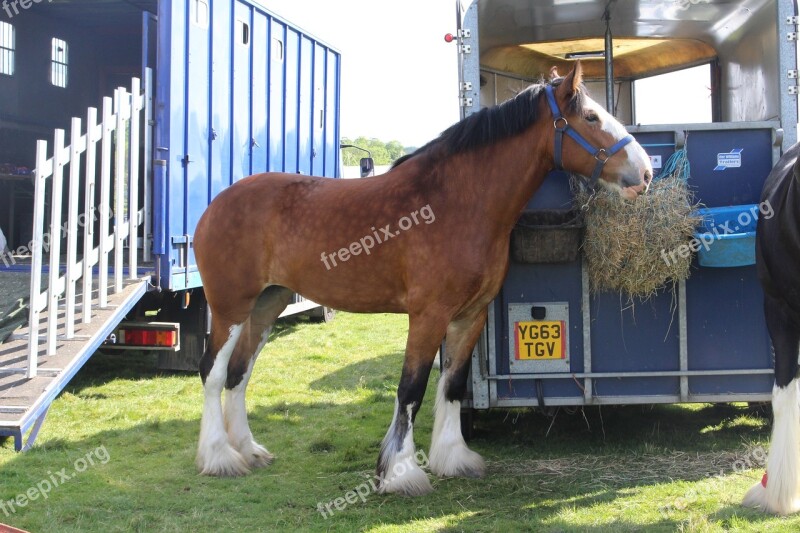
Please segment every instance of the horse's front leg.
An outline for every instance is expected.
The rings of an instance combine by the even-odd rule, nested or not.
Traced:
[[[471,354],[485,323],[487,312],[484,308],[479,311],[453,321],[447,329],[443,371],[438,383],[435,407],[435,416],[430,453],[430,464],[431,472],[441,477],[482,477],[486,467],[481,456],[468,448],[462,435],[460,413],[470,367]]]
[[[419,466],[424,461],[425,456],[417,457],[413,437],[413,424],[423,399],[433,361],[438,347],[444,335],[447,320],[437,317],[409,315],[409,333],[401,379],[398,388],[393,421],[383,440],[377,464],[377,474],[380,493],[399,493],[411,496],[424,494],[433,490],[425,472]]]

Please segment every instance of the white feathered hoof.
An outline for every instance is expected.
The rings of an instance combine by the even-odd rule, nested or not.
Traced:
[[[445,446],[438,446],[431,451],[430,464],[430,468],[432,473],[440,477],[455,477],[480,478],[485,475],[485,463],[482,457],[477,453],[469,449],[463,441],[460,443],[456,443],[449,449]]]
[[[202,453],[199,449],[196,459],[196,464],[200,474],[217,477],[236,477],[246,475],[250,473],[250,468],[247,462],[243,456],[226,442],[215,449],[210,453]]]
[[[239,450],[241,454],[251,469],[260,468],[270,465],[274,459],[274,455],[268,451],[265,447],[250,439],[249,444],[246,444]]]
[[[391,493],[407,496],[419,496],[432,492],[433,488],[426,474],[411,456],[403,460],[392,462],[388,467],[386,472],[378,472],[380,483],[377,491],[382,494]]]
[[[800,497],[796,492],[786,488],[774,487],[769,486],[770,481],[768,476],[765,472],[763,479],[749,489],[744,498],[742,504],[743,506],[757,509],[763,512],[771,513],[784,516],[792,514],[800,511]]]

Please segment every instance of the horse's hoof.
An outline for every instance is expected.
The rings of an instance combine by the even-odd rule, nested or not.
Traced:
[[[250,468],[258,468],[265,467],[271,464],[274,459],[274,455],[271,453],[263,446],[252,440],[250,444],[239,451],[247,462]]]
[[[767,481],[767,486],[770,481],[774,482],[771,478],[768,480],[762,480],[752,486],[746,494],[741,505],[748,507],[755,508],[761,511],[784,516],[796,513],[800,510],[800,499],[794,496],[788,495],[771,494],[770,490],[764,486],[764,481]]]
[[[227,443],[215,453],[209,454],[204,457],[198,454],[196,462],[200,474],[217,477],[236,477],[246,475],[250,473],[250,468],[244,457]]]
[[[385,472],[379,472],[377,477],[381,480],[378,491],[380,493],[391,493],[400,494],[406,496],[419,496],[432,492],[433,488],[426,473],[412,460],[406,460],[397,462]]]
[[[433,488],[426,474],[420,470],[420,475],[408,476],[410,475],[397,476],[381,483],[378,492],[382,494],[392,493],[411,497],[424,495],[433,491]]]
[[[431,452],[430,463],[430,469],[432,473],[440,477],[455,477],[480,478],[485,475],[485,463],[482,457],[477,453],[469,449],[466,445],[462,443],[446,450],[442,447],[438,447],[436,452]]]

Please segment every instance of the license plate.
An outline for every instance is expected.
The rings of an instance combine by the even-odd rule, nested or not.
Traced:
[[[566,340],[565,321],[521,321],[515,322],[516,350],[515,359],[520,360],[555,360],[566,359]]]

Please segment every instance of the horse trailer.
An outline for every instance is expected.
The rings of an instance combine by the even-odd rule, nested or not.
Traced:
[[[159,365],[163,368],[196,370],[207,334],[207,309],[193,251],[193,233],[200,216],[217,193],[246,176],[270,170],[339,178],[340,52],[251,0],[157,0],[123,1],[67,0],[56,2],[3,2],[0,11],[0,221],[8,242],[0,260],[0,355],[0,435],[14,436],[16,449],[23,449],[23,435],[33,427],[25,447],[31,445],[51,402],[96,349],[160,349]],[[330,311],[297,296],[283,315],[304,312],[327,320]]]
[[[511,239],[535,233],[537,243],[572,235],[572,251],[561,256],[514,254],[503,287],[491,305],[486,326],[472,357],[471,397],[462,404],[465,410],[505,407],[697,402],[769,401],[773,384],[773,360],[763,313],[763,297],[754,266],[754,228],[757,216],[768,216],[768,209],[758,205],[763,182],[782,152],[797,141],[797,7],[794,1],[641,0],[541,2],[518,0],[464,0],[457,3],[458,34],[451,37],[458,49],[462,117],[512,97],[528,84],[546,77],[554,65],[567,73],[575,59],[581,60],[588,89],[618,117],[650,156],[656,175],[672,154],[683,148],[690,164],[689,187],[708,213],[735,221],[730,233],[697,253],[688,279],[648,300],[631,302],[620,293],[590,291],[585,262],[579,251],[581,224],[537,227],[522,223],[539,212],[563,212],[563,221],[573,221],[581,206],[574,205],[567,175],[553,170],[528,206]],[[702,69],[708,97],[704,102],[707,120],[682,119],[676,123],[646,124],[637,114],[642,79],[692,67]],[[670,86],[657,105],[669,109],[674,118],[687,103],[680,87]],[[727,245],[734,245],[741,254],[724,253]]]

